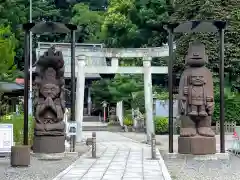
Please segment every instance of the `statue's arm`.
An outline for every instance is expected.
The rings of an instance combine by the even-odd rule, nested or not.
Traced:
[[[178,101],[178,106],[179,114],[185,114],[186,112],[186,104],[187,100],[188,88],[186,85],[185,78],[186,80],[186,70],[185,70],[182,75],[180,81],[179,86]]]
[[[206,96],[206,108],[208,112],[209,115],[212,115],[214,110],[214,88],[212,74],[207,68],[207,73],[205,74],[208,74],[207,79],[208,77],[207,82],[207,83],[205,87],[206,89],[205,88]]]
[[[65,108],[65,90],[63,85],[61,88],[60,96],[60,100],[61,106],[64,112]]]

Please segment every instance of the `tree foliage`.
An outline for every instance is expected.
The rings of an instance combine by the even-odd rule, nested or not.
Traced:
[[[32,17],[34,22],[37,22],[45,20],[46,21],[63,21],[63,20],[60,13],[60,9],[56,7],[55,2],[54,0],[43,1],[41,0],[34,0],[32,4]],[[27,12],[29,12],[29,7],[28,5]]]
[[[133,93],[136,92],[143,91],[144,85],[143,87],[143,83],[142,76],[130,75],[121,75],[117,74],[115,78],[111,80],[108,80],[102,79],[93,83],[92,88],[92,93],[94,102],[99,105],[104,100],[111,104],[115,104],[119,101],[124,101],[125,105],[129,107],[130,107],[133,99]]]
[[[166,4],[164,0],[150,0],[146,1],[136,0],[128,0],[122,1],[114,0],[110,0],[108,8],[103,25],[102,26],[102,31],[104,35],[104,41],[107,46],[116,47],[132,47],[155,46],[160,46],[166,42],[167,32],[163,28],[162,21],[168,19],[166,8]]]
[[[9,26],[5,27],[4,26],[0,26],[0,69],[1,73],[0,76],[0,80],[12,80],[16,74],[16,69],[14,65],[14,58],[16,54],[15,52],[15,48],[17,41],[14,35],[11,31]]]
[[[104,19],[104,18],[101,12],[96,11],[92,11],[89,9],[89,5],[83,3],[79,3],[74,6],[72,10],[73,12],[73,16],[71,20],[71,22],[79,27],[79,32],[77,32],[77,36],[78,42],[99,42],[101,37],[101,24]]]

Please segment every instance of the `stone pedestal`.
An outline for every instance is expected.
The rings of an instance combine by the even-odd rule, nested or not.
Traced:
[[[36,136],[34,137],[33,148],[33,152],[36,153],[44,153],[48,154],[55,153],[63,153],[65,150],[65,136]]]
[[[179,137],[178,140],[178,153],[183,154],[203,155],[211,154],[215,154],[216,152],[216,138],[214,137],[207,137],[199,136],[195,136],[193,137]]]
[[[31,147],[27,146],[21,145],[23,146],[12,146],[11,149],[11,158],[10,163],[12,167],[19,167],[23,166],[21,167],[29,166],[30,164],[30,148]]]

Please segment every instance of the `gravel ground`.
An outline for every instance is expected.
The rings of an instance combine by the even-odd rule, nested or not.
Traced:
[[[240,178],[240,173],[239,169],[240,159],[239,157],[231,154],[229,160],[196,160],[190,157],[181,158],[173,159],[169,159],[165,156],[163,154],[163,158],[171,176],[173,180],[187,180],[185,179],[192,180],[239,180]]]
[[[167,157],[165,154],[168,152],[168,136],[156,136],[156,139],[159,145],[158,146],[159,150],[160,150],[166,165],[173,180],[240,180],[240,173],[239,169],[240,161],[240,156],[235,156],[237,155],[230,154],[230,158],[227,160],[197,160],[190,157],[180,157],[172,159]],[[145,137],[145,134],[133,133],[119,133],[126,137],[133,139],[137,141],[143,141]],[[232,140],[232,136],[225,136],[226,142],[226,149],[231,147]],[[177,136],[174,136],[174,153],[177,149]],[[219,136],[216,136],[217,142],[217,148],[219,148]]]
[[[55,177],[62,171],[65,169],[75,161],[78,157],[74,156],[70,156],[68,157],[64,157],[62,160],[54,161],[39,160],[35,157],[31,157],[31,164],[29,167],[25,168],[14,168],[10,166],[10,159],[8,158],[0,158],[0,180],[51,180]],[[79,152],[79,156],[80,155],[88,151],[88,147],[84,146],[82,147],[76,147],[76,151]]]

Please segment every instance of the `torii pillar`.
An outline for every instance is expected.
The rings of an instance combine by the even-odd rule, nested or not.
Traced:
[[[85,69],[84,71],[85,65],[85,58],[87,58],[83,55],[79,55],[81,56],[78,56],[77,73],[77,78],[76,95],[77,93],[75,115],[77,127],[76,134],[76,142],[79,143],[82,141],[82,132],[83,116],[84,102],[85,78]]]
[[[143,57],[144,76],[144,88],[145,104],[146,120],[147,138],[147,143],[150,143],[151,139],[151,134],[153,133],[155,134],[154,128],[153,113],[153,102],[152,85],[152,76],[151,63],[152,57]]]

